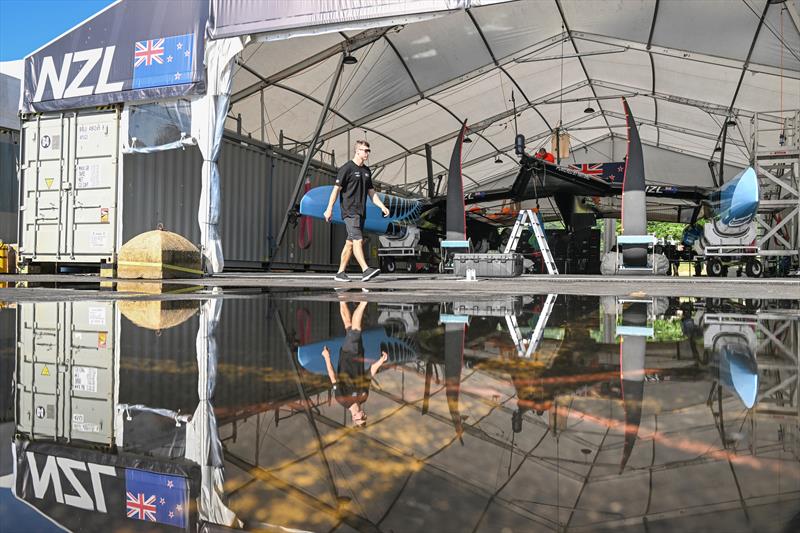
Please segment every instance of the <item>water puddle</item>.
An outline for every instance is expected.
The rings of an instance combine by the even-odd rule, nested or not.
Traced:
[[[4,524],[15,531],[90,531],[213,530],[392,531],[792,531],[800,519],[800,439],[798,389],[800,382],[800,307],[796,301],[546,295],[427,303],[393,303],[389,292],[376,301],[360,290],[319,293],[240,291],[164,299],[24,302],[0,306],[0,465],[0,503]]]

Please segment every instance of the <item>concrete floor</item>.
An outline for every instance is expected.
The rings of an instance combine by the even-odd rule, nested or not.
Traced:
[[[218,287],[224,295],[255,291],[320,291],[331,296],[333,289],[348,289],[348,293],[359,292],[371,300],[402,301],[438,301],[468,298],[488,299],[497,296],[541,294],[549,293],[586,295],[685,296],[720,298],[787,299],[800,300],[800,279],[709,278],[705,277],[656,277],[644,276],[628,277],[557,275],[529,275],[507,279],[494,278],[468,282],[450,275],[418,274],[383,274],[369,282],[334,283],[331,274],[298,273],[225,273],[200,279],[174,279],[162,286],[159,281],[137,280],[133,290],[100,290],[100,281],[127,281],[102,279],[92,275],[0,275],[0,285],[4,282],[11,287],[0,288],[0,301],[39,301],[52,299],[187,298],[193,287],[201,292],[194,297],[208,297],[211,289]]]

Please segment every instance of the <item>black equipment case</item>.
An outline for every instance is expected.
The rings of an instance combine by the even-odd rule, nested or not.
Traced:
[[[467,269],[474,269],[477,277],[516,277],[521,275],[523,271],[523,256],[518,253],[458,253],[453,255],[453,263],[454,275],[462,277],[466,276]]]

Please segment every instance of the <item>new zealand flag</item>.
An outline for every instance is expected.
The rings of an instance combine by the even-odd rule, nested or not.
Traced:
[[[192,83],[194,42],[194,33],[176,36],[155,38],[149,40],[139,41],[135,43],[133,62],[134,67],[133,82],[133,89],[185,84]]]
[[[621,184],[624,176],[625,162],[595,163],[571,164],[568,166],[572,169],[584,174],[597,177],[609,182]]]
[[[187,522],[189,497],[186,479],[182,477],[162,474],[132,469],[126,469],[125,475],[126,481],[126,507],[127,517],[133,519],[154,522],[185,528]]]

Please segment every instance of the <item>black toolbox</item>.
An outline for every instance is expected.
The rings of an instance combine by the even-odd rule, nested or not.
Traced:
[[[458,253],[453,255],[453,263],[454,275],[461,277],[466,276],[467,269],[474,269],[477,277],[516,277],[521,275],[523,271],[523,256],[518,253]]]

